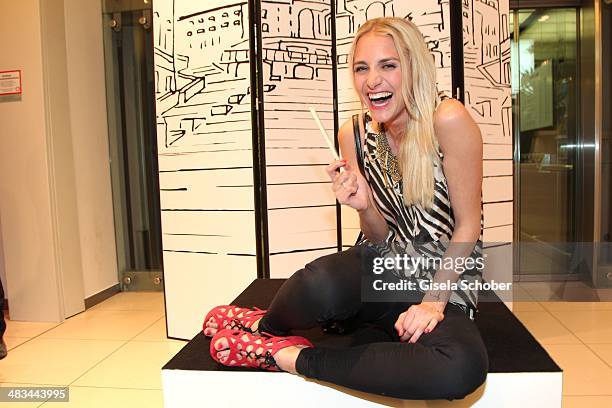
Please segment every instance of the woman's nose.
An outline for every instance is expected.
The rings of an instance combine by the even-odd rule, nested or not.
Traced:
[[[382,79],[377,70],[371,70],[368,76],[367,80],[367,84],[369,88],[374,88],[380,84],[382,80]]]

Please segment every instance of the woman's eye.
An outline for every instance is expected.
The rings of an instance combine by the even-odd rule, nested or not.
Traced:
[[[363,66],[358,66],[354,68],[354,72],[356,73],[365,71],[366,69],[367,71],[367,68]]]
[[[394,64],[387,64],[383,65],[383,68],[386,69],[392,69],[396,68],[396,65]]]

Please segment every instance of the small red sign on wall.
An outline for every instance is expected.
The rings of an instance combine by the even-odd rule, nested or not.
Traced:
[[[21,70],[13,70],[9,71],[0,71],[0,96],[7,95],[18,94],[22,94],[21,74]]]

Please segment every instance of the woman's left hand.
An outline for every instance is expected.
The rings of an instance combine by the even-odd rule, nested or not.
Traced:
[[[400,341],[412,343],[416,343],[423,333],[429,333],[434,330],[438,323],[444,319],[444,314],[437,309],[434,303],[426,302],[410,306],[408,310],[400,314],[395,324],[395,328],[400,336]]]

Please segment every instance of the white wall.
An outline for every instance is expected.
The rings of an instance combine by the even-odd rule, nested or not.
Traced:
[[[0,211],[7,283],[5,287],[12,311],[12,319],[61,320],[59,295],[57,286],[51,215],[50,190],[47,157],[47,145],[44,114],[43,70],[41,48],[40,7],[37,0],[25,0],[17,2],[9,0],[0,0],[0,70],[22,69],[23,96],[20,102],[0,102],[0,119],[3,144],[0,150]]]
[[[0,119],[3,144],[0,154],[0,221],[6,279],[5,290],[10,301],[12,319],[57,321],[83,308],[83,299],[117,283],[107,141],[100,6],[98,1],[26,0],[18,2],[0,0],[0,70],[23,69],[23,94],[20,101],[0,102]]]
[[[118,283],[117,261],[116,257],[108,143],[106,100],[101,10],[101,0],[64,0],[67,61],[71,127],[78,198],[78,213],[83,273],[84,295],[88,297]]]
[[[61,300],[61,313],[63,317],[68,317],[84,310],[82,266],[77,207],[77,192],[75,188],[75,172],[70,119],[70,106],[68,92],[67,61],[66,54],[65,22],[63,8],[64,0],[40,0],[40,4],[44,94],[48,168],[50,185],[51,215],[54,243],[54,251],[57,274],[57,282]]]

